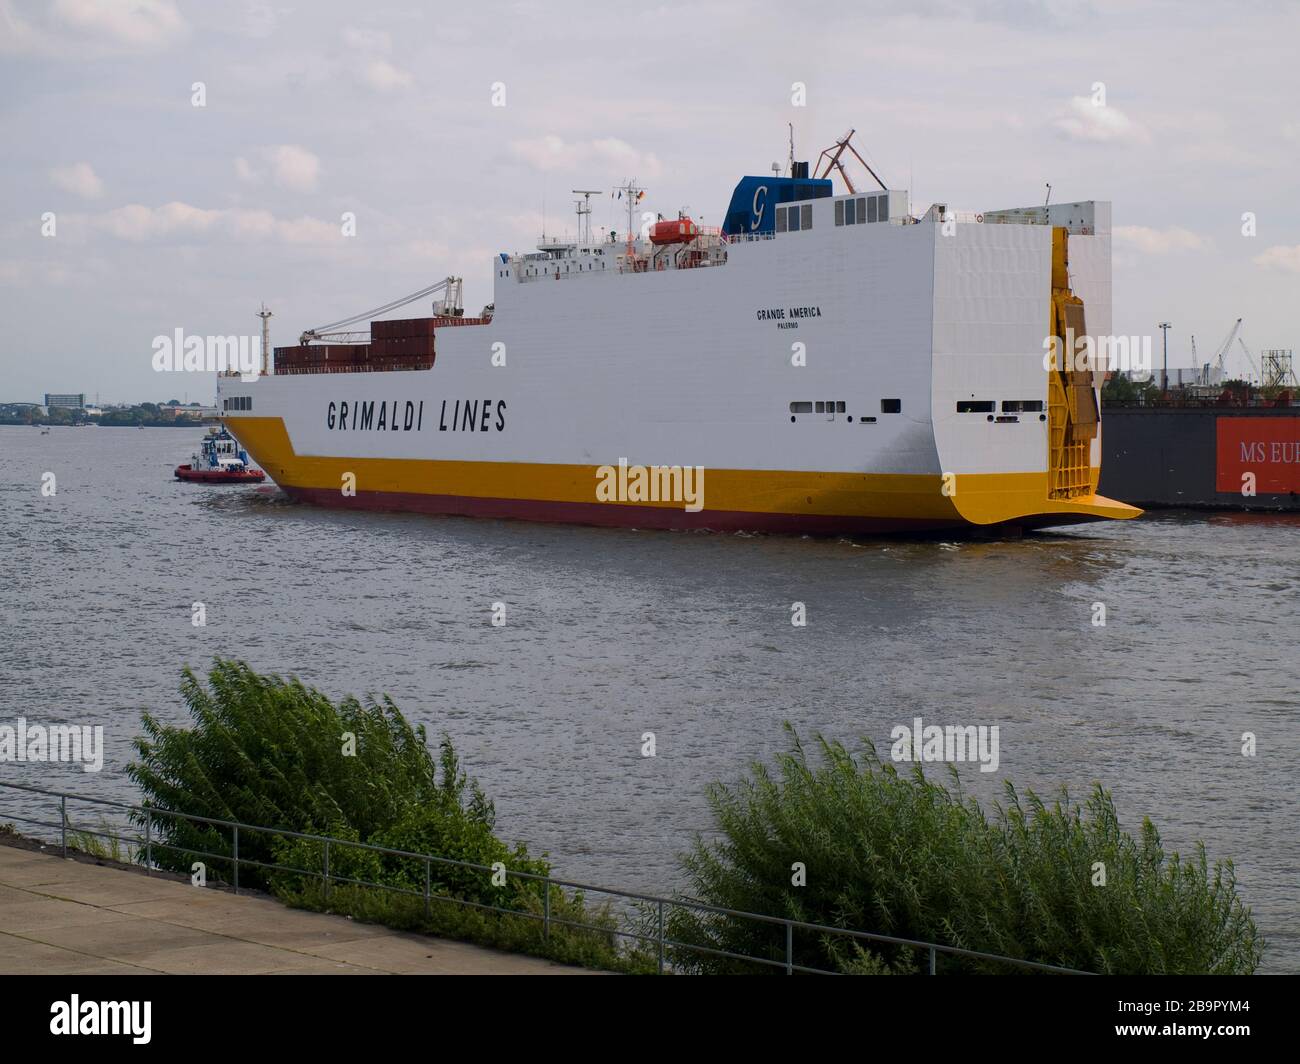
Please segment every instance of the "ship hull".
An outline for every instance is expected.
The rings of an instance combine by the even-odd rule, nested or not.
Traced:
[[[679,531],[758,532],[816,535],[881,534],[949,530],[963,527],[965,522],[889,517],[878,517],[712,510],[688,512],[675,508],[510,498],[490,498],[409,492],[360,492],[351,498],[333,490],[288,487],[285,493],[297,501],[333,508],[527,521],[541,523]]]
[[[542,523],[670,531],[753,532],[817,536],[916,534],[937,532],[954,533],[1007,534],[1111,519],[1128,516],[1119,512],[1089,514],[1076,512],[1030,515],[989,525],[976,526],[958,518],[944,520],[898,516],[861,516],[709,510],[690,513],[668,508],[505,498],[489,498],[404,492],[360,492],[355,496],[342,496],[335,490],[287,487],[284,492],[297,502],[336,509],[510,520]]]
[[[424,513],[617,527],[677,530],[752,531],[829,535],[1042,528],[1137,515],[1137,510],[1096,495],[1068,500],[1049,500],[1046,473],[966,473],[950,495],[941,475],[792,470],[706,469],[699,485],[700,509],[688,509],[679,501],[595,502],[595,485],[614,470],[585,464],[453,461],[297,454],[281,419],[243,417],[238,423],[241,442],[292,500],[339,509]]]
[[[187,482],[215,484],[260,483],[265,479],[264,473],[253,470],[227,471],[223,470],[196,470],[190,465],[181,465],[174,470],[175,479]]]

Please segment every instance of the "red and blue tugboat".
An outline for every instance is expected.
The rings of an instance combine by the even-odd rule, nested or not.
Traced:
[[[265,478],[264,472],[252,467],[246,452],[241,449],[232,435],[223,428],[219,430],[213,428],[202,441],[200,452],[192,456],[191,463],[178,466],[175,470],[175,478],[185,481],[211,483],[261,483]]]

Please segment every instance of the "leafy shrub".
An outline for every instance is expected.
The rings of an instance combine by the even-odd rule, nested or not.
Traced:
[[[738,786],[713,785],[709,799],[722,837],[712,845],[700,840],[682,859],[692,897],[716,906],[931,942],[1096,972],[1119,974],[1254,972],[1264,945],[1238,894],[1231,860],[1209,865],[1202,845],[1191,860],[1165,854],[1154,825],[1145,820],[1137,839],[1122,830],[1110,796],[1098,785],[1081,808],[1064,792],[1049,806],[1030,791],[1023,801],[1011,785],[990,819],[975,801],[964,799],[954,771],[952,790],[925,778],[918,764],[906,776],[878,760],[872,748],[857,759],[840,744],[818,739],[820,765],[811,765],[796,737],[790,751],[777,757],[775,775],[758,763]],[[785,928],[673,908],[667,921],[671,937],[681,943],[785,961]],[[929,966],[924,951],[795,931],[795,964],[859,972],[906,972]],[[697,972],[775,970],[679,949],[671,954],[676,969]],[[939,971],[1015,973],[1013,965],[939,955]],[[806,886],[791,886],[793,863],[806,865]],[[1099,862],[1105,867],[1106,886],[1093,885]]]
[[[400,927],[445,934],[576,963],[626,967],[614,943],[617,924],[608,907],[588,908],[582,896],[550,887],[550,911],[554,920],[593,925],[589,930],[555,925],[544,939],[541,919],[546,900],[545,885],[508,874],[504,887],[492,885],[490,868],[499,861],[509,872],[549,876],[549,863],[495,837],[495,807],[462,769],[449,737],[441,740],[437,761],[430,755],[423,727],[411,727],[390,698],[344,699],[337,703],[296,680],[258,674],[241,662],[216,659],[204,685],[189,668],[183,671],[182,693],[195,722],[190,730],[166,725],[146,713],[135,746],[140,759],[127,770],[144,793],[146,810],[136,818],[151,831],[153,862],[160,867],[188,873],[196,856],[208,863],[208,877],[232,880],[232,829],[166,816],[163,810],[329,837],[329,885],[325,889],[325,843],[272,831],[239,832],[240,886],[267,887],[288,904],[339,912]],[[429,915],[424,912],[425,860],[375,852],[348,841],[485,866],[485,871],[431,861]],[[515,910],[514,916],[470,909],[446,898]],[[418,898],[361,884],[373,884],[420,893]],[[286,867],[260,870],[245,861]]]
[[[139,758],[127,771],[145,794],[144,805],[200,816],[325,835],[350,829],[362,840],[391,825],[422,804],[444,800],[423,728],[410,726],[390,698],[344,699],[336,705],[327,696],[294,680],[259,675],[243,663],[218,659],[210,670],[206,689],[190,669],[183,670],[182,694],[195,723],[192,729],[173,727],[143,714],[144,736],[133,741]],[[231,831],[153,813],[154,859],[162,867],[188,873],[195,851],[230,856],[232,849]],[[268,863],[273,853],[276,836],[261,832],[241,832],[239,857]],[[255,869],[240,869],[245,883],[262,886],[264,879]],[[345,734],[355,735],[355,756],[344,756]],[[491,806],[478,792],[474,798],[490,819]],[[229,876],[229,866],[217,861],[217,874]]]

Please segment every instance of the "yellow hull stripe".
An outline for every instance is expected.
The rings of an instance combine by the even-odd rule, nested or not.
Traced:
[[[1049,500],[1047,472],[962,474],[955,477],[953,494],[943,495],[943,479],[938,475],[705,469],[704,510],[955,522],[985,525],[1043,515],[1070,515],[1125,519],[1138,516],[1142,511],[1094,494],[1070,500]],[[282,487],[340,491],[345,473],[355,474],[357,492],[402,493],[595,504],[598,466],[508,462],[306,456],[296,454],[281,418],[234,416],[225,423],[257,463]],[[682,502],[642,502],[617,504],[682,508]]]

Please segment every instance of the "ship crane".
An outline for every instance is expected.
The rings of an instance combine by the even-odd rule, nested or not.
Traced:
[[[819,157],[816,169],[820,171],[822,167],[822,159],[826,160],[824,172],[814,174],[819,178],[829,178],[832,169],[837,169],[849,193],[853,195],[857,191],[850,178],[846,169],[840,159],[846,149],[850,152],[884,191],[888,191],[887,186],[850,143],[856,129],[851,129],[837,140],[833,146],[824,150]]]
[[[437,317],[459,317],[463,315],[462,292],[462,278],[448,277],[435,284],[392,302],[343,319],[304,331],[300,336],[300,344],[305,345],[313,341],[344,344],[356,344],[370,342],[370,330],[349,330],[349,327],[363,321],[367,322],[402,306],[441,292],[444,298],[433,302],[433,314]]]

